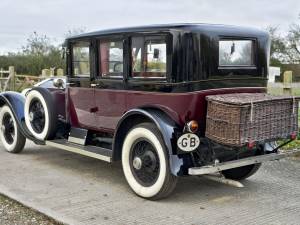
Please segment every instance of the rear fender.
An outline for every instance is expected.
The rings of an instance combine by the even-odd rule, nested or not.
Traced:
[[[135,109],[131,110],[124,114],[122,118],[119,122],[115,133],[113,147],[113,160],[120,160],[121,158],[122,145],[128,131],[132,127],[142,121],[150,121],[154,123],[160,131],[166,148],[168,152],[169,158],[169,163],[172,174],[176,176],[186,175],[188,170],[187,163],[185,163],[187,155],[176,155],[176,137],[175,132],[179,129],[177,124],[166,114],[160,110],[152,108],[146,109]],[[137,119],[138,121],[137,123],[133,122]]]
[[[37,144],[44,144],[44,142],[38,140],[33,137],[33,136],[28,130],[25,123],[24,115],[24,111],[25,97],[19,93],[17,92],[13,92],[10,91],[6,92],[0,93],[0,107],[4,106],[2,105],[7,105],[11,110],[16,120],[18,126],[21,132],[26,138],[31,140],[35,142]]]

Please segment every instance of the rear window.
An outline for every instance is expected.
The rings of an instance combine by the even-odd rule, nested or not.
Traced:
[[[231,40],[225,39],[227,40],[220,40],[219,43],[219,66],[254,66],[254,41],[252,40]]]

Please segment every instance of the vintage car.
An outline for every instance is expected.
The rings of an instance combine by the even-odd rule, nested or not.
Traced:
[[[284,97],[270,96],[266,94],[270,44],[269,36],[266,32],[251,28],[222,25],[198,24],[174,24],[170,25],[156,25],[99,31],[68,38],[65,43],[67,69],[66,88],[57,79],[54,84],[58,88],[50,90],[42,87],[34,87],[28,92],[26,97],[16,92],[5,92],[0,94],[0,121],[1,127],[0,138],[6,150],[12,153],[18,153],[22,151],[27,138],[38,144],[51,146],[109,162],[121,161],[125,177],[130,187],[137,195],[147,199],[155,200],[168,196],[174,189],[179,176],[214,174],[219,173],[228,179],[241,180],[255,174],[262,162],[282,158],[291,154],[279,151],[280,147],[296,138],[298,129],[297,116],[299,99],[290,96]],[[280,146],[275,143],[278,139],[283,139]]]

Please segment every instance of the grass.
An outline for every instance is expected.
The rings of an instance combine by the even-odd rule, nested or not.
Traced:
[[[0,194],[0,224],[11,225],[21,224],[24,225],[59,225],[61,224],[48,217],[34,210],[23,205]]]

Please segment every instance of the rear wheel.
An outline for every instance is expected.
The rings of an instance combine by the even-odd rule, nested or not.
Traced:
[[[134,128],[130,130],[125,139],[122,150],[122,162],[124,174],[129,185],[135,193],[141,197],[153,200],[160,199],[168,196],[175,188],[178,178],[171,174],[169,164],[168,155],[159,131],[156,126],[150,123],[144,123],[134,127]]]
[[[262,164],[252,164],[254,165],[250,165],[236,168],[222,171],[222,173],[225,177],[226,178],[236,180],[243,180],[251,176],[257,172],[261,165]]]
[[[23,150],[26,140],[26,139],[20,131],[15,118],[10,108],[6,105],[5,105],[1,108],[0,113],[0,127],[1,125],[0,138],[2,143],[6,150],[11,153],[19,153]]]
[[[34,136],[36,138],[40,140],[52,139],[55,135],[57,124],[57,116],[56,111],[54,107],[54,102],[53,98],[51,94],[48,90],[41,88],[37,88],[30,91],[26,97],[24,114],[25,112],[25,121],[26,125],[29,130]],[[63,107],[65,106],[60,106]]]

